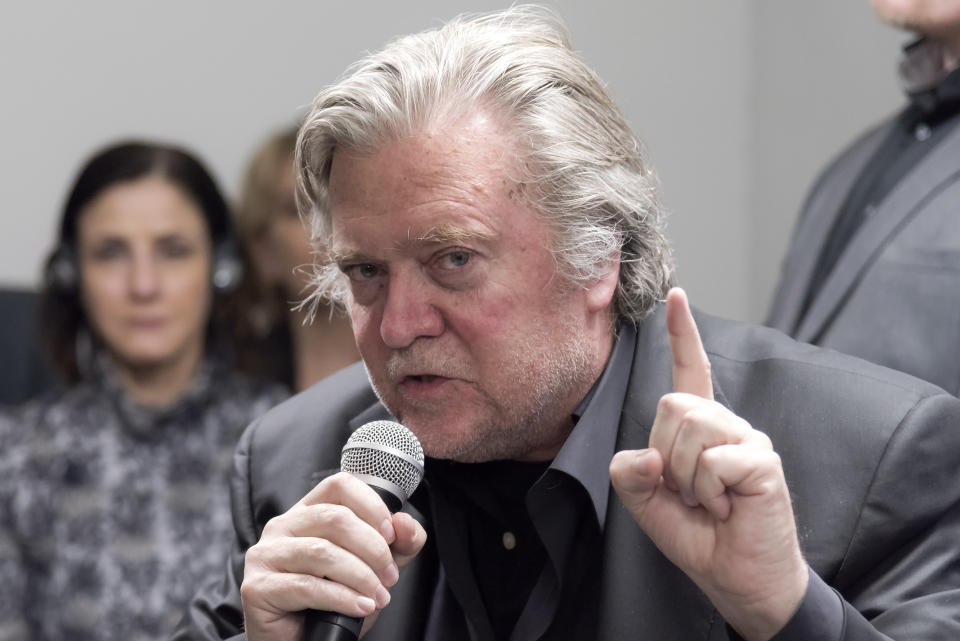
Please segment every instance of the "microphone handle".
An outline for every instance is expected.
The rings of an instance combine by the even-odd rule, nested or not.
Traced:
[[[357,641],[363,622],[362,618],[349,616],[335,612],[309,610],[306,614],[303,637],[303,641]]]
[[[357,641],[362,627],[363,619],[329,611],[306,610],[305,619],[303,641]],[[392,514],[402,509],[403,503],[396,495],[385,489],[373,485],[369,485],[383,500]]]

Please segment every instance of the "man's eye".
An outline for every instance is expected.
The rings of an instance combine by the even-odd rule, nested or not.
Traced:
[[[454,251],[447,254],[443,257],[445,267],[459,268],[465,266],[469,261],[471,257],[470,253],[466,251]]]
[[[344,271],[349,278],[356,281],[367,280],[371,279],[377,276],[379,272],[378,268],[374,265],[370,264],[357,264],[346,267]]]

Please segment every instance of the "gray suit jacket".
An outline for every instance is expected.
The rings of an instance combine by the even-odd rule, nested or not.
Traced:
[[[804,341],[835,349],[926,379],[957,395],[960,390],[960,128],[956,128],[894,187],[853,237],[802,319],[799,312],[817,261],[835,219],[855,180],[892,126],[892,120],[862,136],[823,172],[807,199],[795,229],[767,323]]]
[[[929,384],[837,353],[794,342],[778,332],[698,315],[698,323],[711,360],[717,399],[770,436],[782,459],[795,506],[801,542],[811,568],[844,596],[844,640],[915,639],[960,639],[960,428],[960,401]],[[247,430],[238,448],[232,494],[237,539],[226,577],[202,590],[193,602],[175,639],[221,639],[242,633],[239,589],[245,549],[256,542],[267,520],[285,511],[338,464],[340,447],[354,427],[387,414],[374,398],[361,367],[353,366],[274,409]],[[664,558],[612,494],[604,534],[598,640],[652,639],[668,641],[717,641],[735,638],[709,602],[687,577]],[[671,354],[661,308],[638,329],[636,351],[619,429],[617,449],[645,448],[659,398],[671,390]],[[366,641],[436,641],[426,632],[437,593],[438,561],[432,538],[392,591],[392,600]],[[820,639],[815,632],[801,627],[782,639]]]

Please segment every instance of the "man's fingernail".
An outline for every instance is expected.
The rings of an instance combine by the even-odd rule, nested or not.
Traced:
[[[398,581],[399,577],[399,571],[397,565],[394,563],[390,563],[384,572],[384,583],[390,586],[394,585]]]
[[[649,464],[649,460],[651,453],[649,449],[641,450],[634,455],[633,466],[636,471],[642,473],[646,472]]]
[[[374,600],[370,598],[361,596],[357,598],[357,604],[364,616],[371,614],[376,610],[376,604]]]
[[[390,602],[390,595],[383,585],[379,585],[376,591],[375,599],[377,606],[382,609]]]
[[[395,539],[395,531],[391,519],[385,519],[382,523],[380,527],[380,532],[388,544],[392,544]]]

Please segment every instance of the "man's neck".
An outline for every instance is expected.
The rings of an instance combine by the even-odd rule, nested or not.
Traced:
[[[597,335],[597,341],[592,352],[597,356],[593,363],[588,366],[589,374],[583,379],[583,383],[571,394],[566,403],[558,405],[563,408],[553,417],[551,423],[557,426],[553,432],[554,440],[546,443],[520,457],[514,459],[521,462],[540,462],[554,460],[575,427],[574,412],[591,391],[602,375],[608,364],[613,351],[615,336],[613,328],[615,322],[611,320],[607,328]]]

